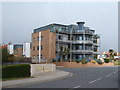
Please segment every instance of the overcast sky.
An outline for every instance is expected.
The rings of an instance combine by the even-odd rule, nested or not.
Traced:
[[[53,23],[65,24],[67,25],[72,24],[76,24],[77,21],[84,21],[86,26],[90,27],[90,28],[95,30],[97,34],[99,34],[101,38],[100,47],[100,51],[107,51],[111,48],[117,51],[118,49],[118,9],[117,2],[105,2],[101,3],[93,2],[82,2],[68,3],[70,2],[56,3],[52,2],[48,3],[36,2],[38,3],[28,2],[29,3],[21,2],[15,3],[11,2],[11,3],[5,2],[7,3],[2,3],[2,34],[3,36],[2,43],[6,44],[7,43],[12,42],[13,44],[16,43],[31,42],[31,34],[33,31],[33,29],[46,25]]]

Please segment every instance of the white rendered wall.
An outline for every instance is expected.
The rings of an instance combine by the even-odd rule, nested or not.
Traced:
[[[13,54],[13,45],[8,45],[7,50],[8,48],[9,54]]]
[[[23,43],[23,55],[25,55],[25,57],[30,57],[30,43]]]
[[[41,62],[41,32],[39,32],[39,62]]]

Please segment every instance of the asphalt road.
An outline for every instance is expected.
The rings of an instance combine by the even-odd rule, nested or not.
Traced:
[[[118,67],[107,67],[91,68],[65,68],[61,67],[56,69],[67,71],[73,73],[73,75],[72,76],[60,79],[47,82],[34,84],[26,86],[20,87],[17,88],[68,88],[70,90],[77,88],[118,88]]]

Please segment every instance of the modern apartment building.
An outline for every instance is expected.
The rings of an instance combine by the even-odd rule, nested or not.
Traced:
[[[97,34],[95,34],[95,30],[93,30],[88,27],[86,27],[84,26],[85,22],[77,22],[77,25],[70,25],[54,24],[47,25],[33,30],[35,31],[32,34],[31,52],[31,54],[32,60],[42,62],[43,59],[47,59],[49,62],[51,59],[55,59],[57,61],[62,59],[62,61],[75,61],[77,59],[96,59],[98,54],[99,48],[100,42],[99,44],[100,36]]]

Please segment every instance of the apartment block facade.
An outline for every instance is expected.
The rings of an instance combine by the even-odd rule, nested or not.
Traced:
[[[100,36],[97,34],[95,34],[95,30],[93,30],[88,27],[86,27],[84,26],[85,22],[77,22],[77,25],[70,25],[54,24],[47,25],[33,30],[35,31],[32,33],[31,54],[32,60],[40,62],[42,62],[42,60],[47,59],[49,61],[53,59],[56,59],[54,60],[59,61],[61,58],[63,62],[64,61],[75,61],[77,59],[97,59],[98,51],[99,51],[100,41]]]

